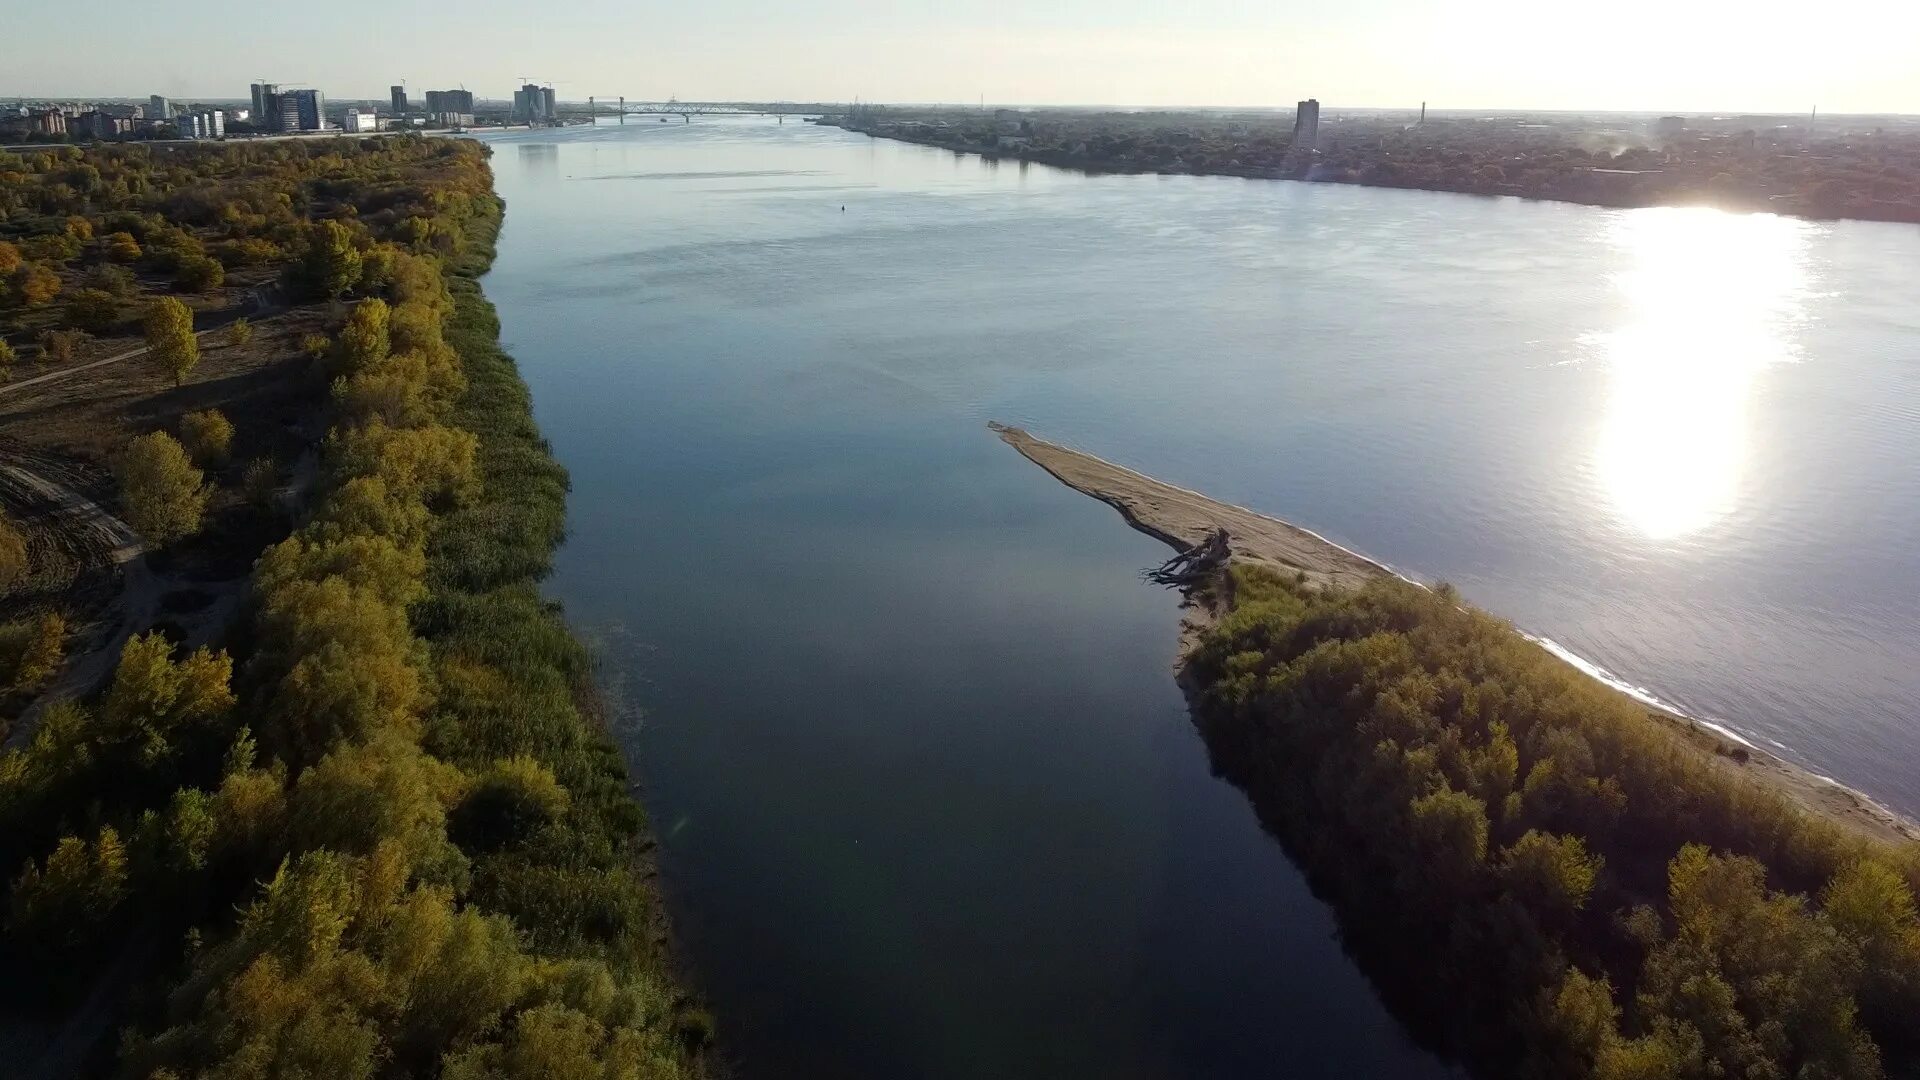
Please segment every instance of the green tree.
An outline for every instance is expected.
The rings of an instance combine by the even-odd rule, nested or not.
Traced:
[[[121,305],[114,295],[104,290],[89,288],[77,291],[67,303],[65,320],[70,326],[94,333],[109,333],[120,323]]]
[[[224,464],[229,456],[235,427],[217,408],[186,413],[181,419],[181,442],[195,462],[204,467],[214,467]]]
[[[304,265],[307,277],[315,291],[327,298],[338,298],[353,289],[359,283],[363,258],[355,245],[352,230],[336,221],[324,221],[310,231]]]
[[[148,305],[143,321],[146,343],[151,360],[162,372],[172,378],[176,386],[182,385],[186,377],[196,365],[199,357],[198,342],[193,329],[193,316],[191,310],[178,300],[170,297],[157,298]]]
[[[195,467],[182,445],[166,432],[155,432],[133,439],[116,463],[122,504],[128,523],[151,543],[163,546],[198,532],[209,495],[201,470]]]
[[[350,376],[370,370],[390,354],[390,309],[382,299],[368,299],[355,305],[339,335],[336,348],[336,368],[339,373]]]
[[[174,275],[174,286],[181,291],[199,293],[208,293],[224,284],[225,268],[216,260],[203,255],[186,257],[180,260]]]
[[[14,667],[10,688],[13,692],[32,693],[39,691],[58,671],[64,659],[66,624],[64,619],[58,612],[50,612],[41,616],[36,622]]]

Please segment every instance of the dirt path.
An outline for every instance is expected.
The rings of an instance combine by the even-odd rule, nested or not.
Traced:
[[[137,348],[112,356],[67,367],[29,378],[0,384],[0,397],[36,386],[63,379],[79,373],[115,364],[144,354],[149,350],[143,345]],[[257,293],[251,299],[251,307],[246,313],[236,314],[235,318],[268,318],[279,309]],[[218,329],[223,329],[226,324],[196,331],[196,338],[202,338]]]
[[[1071,488],[1114,506],[1131,526],[1181,551],[1199,543],[1219,527],[1228,530],[1234,558],[1267,562],[1307,573],[1311,579],[1338,586],[1353,586],[1394,571],[1297,526],[1164,483],[1099,458],[1041,440],[1020,429],[994,423],[989,425],[1004,441]],[[1863,794],[1749,744],[1739,747],[1747,754],[1744,764],[1727,754],[1735,747],[1724,735],[1679,711],[1652,706],[1636,697],[1634,701],[1653,720],[1668,726],[1700,759],[1701,768],[1728,770],[1788,798],[1809,811],[1873,838],[1898,843],[1920,842],[1920,826]],[[1208,621],[1206,612],[1197,612],[1183,638],[1182,654],[1193,644],[1194,630]],[[1571,664],[1589,678],[1593,673]]]

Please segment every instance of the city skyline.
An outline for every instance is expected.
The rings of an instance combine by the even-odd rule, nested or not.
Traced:
[[[632,99],[948,102],[986,101],[1005,104],[1285,108],[1310,91],[1334,108],[1409,107],[1428,100],[1434,109],[1722,112],[1920,113],[1920,67],[1905,59],[1906,44],[1920,38],[1920,10],[1879,0],[1837,0],[1813,20],[1786,4],[1748,6],[1737,21],[1701,1],[1624,0],[1602,19],[1497,0],[1443,10],[1405,0],[1360,0],[1334,9],[1198,0],[1179,9],[1139,2],[959,0],[935,10],[883,9],[831,0],[794,10],[757,0],[720,0],[697,9],[640,13],[608,0],[585,0],[553,9],[531,30],[515,5],[498,0],[471,0],[456,39],[437,8],[343,0],[331,25],[358,28],[350,48],[331,34],[267,35],[202,0],[183,0],[185,18],[152,25],[150,33],[75,44],[54,25],[20,24],[0,44],[0,96],[236,98],[250,81],[317,87],[333,98],[383,102],[402,80],[412,93],[463,86],[483,99],[504,100],[524,81],[554,86],[564,101],[624,94]],[[106,0],[102,18],[148,19],[135,3]]]

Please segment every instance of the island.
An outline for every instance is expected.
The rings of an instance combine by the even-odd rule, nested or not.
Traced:
[[[1068,486],[1116,507],[1129,524],[1189,555],[1225,532],[1228,556],[1185,587],[1186,619],[1177,671],[1216,771],[1239,787],[1337,915],[1345,944],[1419,1040],[1486,1077],[1878,1076],[1901,1073],[1916,1061],[1910,1019],[1920,999],[1920,849],[1916,825],[1858,793],[1595,679],[1504,622],[1470,607],[1446,584],[1427,587],[1308,531],[997,424],[999,437]]]

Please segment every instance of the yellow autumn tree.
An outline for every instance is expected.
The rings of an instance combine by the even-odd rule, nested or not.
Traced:
[[[210,493],[205,487],[203,474],[192,462],[183,446],[166,432],[155,432],[133,439],[116,464],[122,505],[127,522],[151,543],[163,546],[198,532]]]
[[[158,369],[173,380],[176,386],[183,384],[186,377],[197,364],[199,356],[197,339],[194,334],[192,312],[185,304],[171,297],[160,297],[151,302],[146,309],[143,324],[149,357]]]

